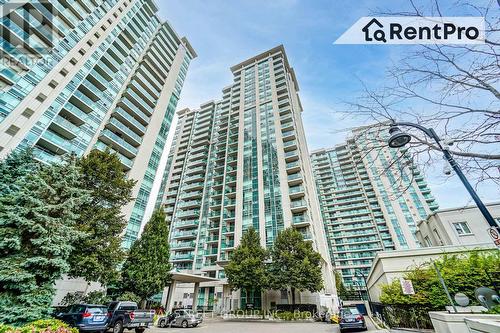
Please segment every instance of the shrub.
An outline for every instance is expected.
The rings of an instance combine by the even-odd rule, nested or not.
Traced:
[[[21,327],[16,327],[0,324],[0,333],[57,333],[78,333],[78,329],[72,328],[67,324],[59,320],[53,319],[41,319],[43,320],[38,320]]]
[[[298,320],[303,320],[312,318],[312,316],[311,312],[307,311],[303,311],[301,312],[297,311],[293,312],[288,311],[280,312],[282,311],[277,311],[273,313],[273,317],[277,319],[289,321]]]

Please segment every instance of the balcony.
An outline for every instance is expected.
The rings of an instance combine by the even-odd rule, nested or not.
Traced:
[[[117,118],[111,117],[107,125],[107,127],[114,131],[119,132],[123,135],[128,138],[134,147],[136,147],[140,145],[142,141],[142,138],[129,128],[120,122]]]
[[[295,150],[295,151],[286,152],[284,155],[285,155],[285,161],[288,162],[297,161],[299,158],[298,151]]]
[[[55,133],[50,131],[51,130],[46,130],[42,135],[39,141],[38,140],[38,145],[58,155],[62,155],[70,152],[73,150],[71,142],[61,137]]]
[[[290,206],[293,213],[302,212],[307,210],[307,202],[304,200],[295,200],[290,202]]]
[[[299,185],[298,186],[294,186],[289,188],[289,195],[291,199],[302,197],[305,195],[305,190],[303,186]]]
[[[191,254],[183,254],[175,255],[170,258],[171,261],[178,261],[176,262],[183,261],[192,261],[194,258],[194,254],[190,253]]]
[[[117,155],[125,170],[127,171],[131,169],[133,164],[133,160],[130,159],[121,154],[113,149],[102,142],[99,141],[93,146],[97,149],[104,152],[104,151],[109,150]]]
[[[149,124],[149,120],[150,120],[149,116],[140,109],[126,97],[120,101],[120,104],[124,106],[123,107],[134,115],[134,118],[146,126]]]
[[[183,250],[194,249],[196,245],[197,244],[193,241],[189,242],[178,242],[171,245],[171,249],[178,250]]]
[[[140,135],[144,135],[146,131],[146,126],[145,126],[138,121],[121,107],[117,107],[113,113],[113,116],[119,120],[126,126],[133,130],[136,134]]]
[[[204,187],[204,182],[197,182],[195,183],[185,184],[183,188],[184,191],[194,190],[203,189]]]
[[[185,211],[178,211],[176,215],[177,218],[184,218],[193,217],[191,218],[199,217],[200,215],[200,211],[198,210],[187,210]]]
[[[190,201],[183,201],[179,203],[178,204],[178,208],[184,209],[185,208],[191,208],[200,207],[201,203],[199,200],[192,200]]]
[[[197,197],[201,197],[203,195],[203,191],[192,191],[188,192],[181,194],[179,198],[182,199],[188,199]]]
[[[138,149],[108,129],[103,129],[100,134],[100,140],[107,144],[109,144],[115,148],[118,151],[124,155],[129,158],[133,158],[138,154]]]
[[[174,226],[174,228],[179,229],[197,227],[199,224],[199,220],[197,219],[192,219],[188,220],[179,220],[175,221]]]
[[[52,123],[50,124],[49,128],[56,133],[69,140],[71,140],[75,138],[80,132],[80,131],[79,127],[59,115],[57,115],[54,119]]]
[[[286,131],[282,132],[282,135],[283,141],[288,141],[296,139],[296,136],[295,131],[291,130],[292,131]]]
[[[302,215],[294,215],[292,218],[292,223],[293,225],[298,227],[305,226],[310,224],[310,220],[308,216],[309,215],[304,214]]]
[[[172,239],[180,239],[195,238],[197,237],[198,231],[196,230],[191,230],[187,231],[179,232],[174,232],[172,235]]]
[[[291,174],[287,176],[288,184],[291,186],[297,185],[302,183],[303,181],[301,173],[299,172],[300,173]]]

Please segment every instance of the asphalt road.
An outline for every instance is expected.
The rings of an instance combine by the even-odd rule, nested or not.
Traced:
[[[255,321],[257,322],[248,322],[226,321],[218,319],[209,319],[202,323],[199,327],[193,328],[153,328],[149,329],[144,333],[232,333],[316,333],[340,333],[339,326],[325,323],[292,323],[288,322],[286,323],[273,321],[267,322]],[[371,322],[367,317],[368,332],[373,333],[385,333],[385,330],[377,331]]]

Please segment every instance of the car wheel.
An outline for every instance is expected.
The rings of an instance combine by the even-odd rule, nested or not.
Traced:
[[[113,327],[113,333],[123,333],[124,328],[123,326],[123,322],[121,320],[117,320],[119,321],[116,321],[114,326]]]
[[[181,324],[182,328],[187,328],[188,327],[188,323],[187,320],[183,320]]]
[[[158,326],[158,327],[162,328],[166,327],[166,320],[163,319],[159,321]]]

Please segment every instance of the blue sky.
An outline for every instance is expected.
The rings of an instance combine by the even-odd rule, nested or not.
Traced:
[[[168,20],[179,34],[188,38],[199,55],[191,64],[179,104],[179,109],[185,107],[195,108],[205,101],[221,98],[221,89],[233,82],[229,67],[247,58],[280,44],[284,44],[291,66],[295,69],[300,88],[300,94],[304,110],[303,119],[310,151],[342,142],[347,134],[344,130],[364,123],[359,120],[342,118],[338,112],[345,109],[344,101],[353,101],[362,91],[361,79],[367,86],[375,88],[384,83],[386,68],[411,46],[345,45],[333,45],[334,40],[362,16],[367,16],[378,8],[407,8],[408,0],[377,1],[373,0],[342,1],[338,0],[204,0],[158,0],[161,17]],[[470,203],[469,197],[460,183],[453,178],[447,180],[440,176],[443,165],[439,165],[427,175],[433,192],[441,207],[454,207]],[[486,201],[499,200],[499,188],[485,185],[479,188],[479,194]]]

